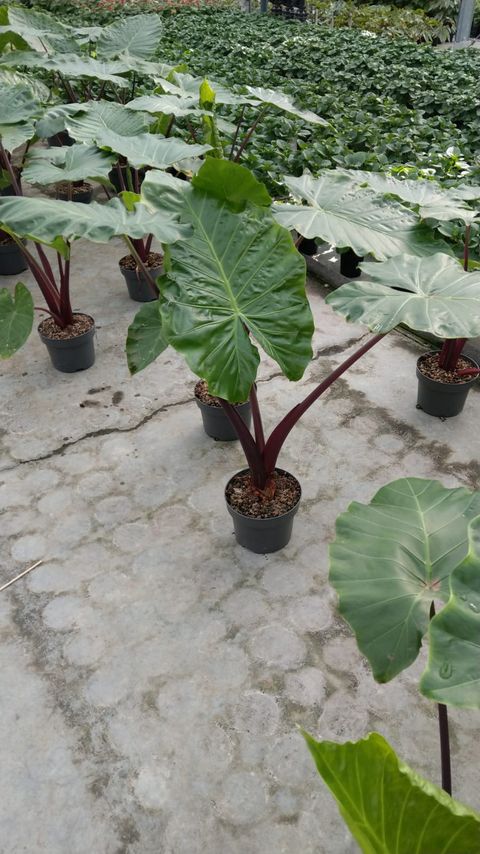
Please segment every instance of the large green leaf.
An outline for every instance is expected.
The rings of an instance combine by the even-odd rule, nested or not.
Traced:
[[[7,288],[0,289],[0,358],[5,359],[11,357],[25,342],[28,338],[32,329],[34,314],[34,305],[30,291],[21,283],[17,283],[13,297]]]
[[[140,110],[155,115],[172,115],[176,117],[182,117],[194,114],[203,115],[205,111],[200,110],[198,103],[198,97],[180,97],[170,94],[161,94],[159,95],[149,95],[141,96],[127,103],[127,107],[131,110]]]
[[[88,179],[108,182],[108,174],[116,158],[104,152],[99,151],[96,147],[79,144],[70,146],[47,149],[34,149],[30,154],[23,172],[23,176],[26,181],[33,184],[47,185],[64,181],[70,182]]]
[[[283,179],[293,196],[303,200],[307,204],[274,204],[274,214],[278,222],[288,228],[297,230],[303,237],[320,239],[339,248],[352,248],[360,257],[371,253],[378,261],[403,253],[424,256],[440,250],[446,250],[446,245],[435,239],[430,229],[420,223],[416,215],[397,202],[385,199],[367,188],[362,188],[346,175],[335,171],[327,171],[315,178],[307,173],[298,178],[288,176]]]
[[[310,123],[326,126],[329,124],[326,120],[311,111],[298,108],[290,97],[282,92],[275,90],[258,87],[247,86],[247,90],[254,99],[249,101],[252,104],[262,103],[269,106],[273,106],[281,110],[304,120]]]
[[[59,51],[63,52],[70,51],[75,51],[78,47],[72,35],[72,28],[62,23],[54,16],[42,11],[37,11],[19,6],[8,6],[8,24],[0,27],[0,33],[11,31],[21,36],[30,47],[38,51],[50,52]]]
[[[97,145],[103,148],[107,148],[127,158],[131,166],[138,169],[143,166],[148,166],[160,169],[165,169],[182,160],[188,158],[198,157],[210,150],[210,145],[189,144],[180,139],[174,137],[168,138],[161,137],[146,133],[135,136],[123,136],[108,130],[97,134],[96,139]]]
[[[352,170],[341,170],[343,174],[355,181],[369,186],[376,192],[395,196],[403,201],[408,203],[417,209],[422,219],[432,218],[441,221],[460,219],[467,223],[472,222],[478,214],[467,205],[466,201],[480,198],[480,191],[473,188],[442,188],[436,181],[406,179],[400,180],[390,175],[383,173]]]
[[[349,282],[330,295],[327,300],[334,310],[350,321],[361,322],[377,333],[387,332],[402,322],[413,330],[429,332],[443,338],[470,338],[480,334],[480,271],[466,273],[458,261],[442,253],[438,253],[428,258],[402,255],[381,263],[366,262],[360,265],[366,277],[360,282]],[[401,288],[408,293],[400,292],[394,288]]]
[[[113,59],[123,54],[127,54],[135,58],[150,59],[156,52],[163,29],[160,16],[156,14],[143,14],[125,18],[121,18],[105,27],[97,42],[96,48],[98,57],[106,59]]]
[[[416,658],[429,624],[429,609],[433,599],[448,600],[450,574],[464,558],[468,549],[467,527],[469,520],[480,514],[480,492],[471,492],[464,488],[446,489],[438,481],[415,478],[406,478],[395,481],[379,490],[367,506],[354,501],[337,519],[335,540],[330,549],[330,581],[338,593],[340,612],[354,630],[359,648],[369,661],[376,681],[386,682],[411,664]]]
[[[463,561],[452,573],[450,579],[451,594],[448,603],[432,621],[430,627],[430,645],[428,666],[421,679],[420,688],[423,694],[437,702],[470,708],[480,708],[480,516],[469,523],[469,552]]]
[[[83,237],[94,242],[105,243],[113,237],[126,234],[133,238],[141,238],[147,234],[153,234],[160,242],[171,243],[188,235],[190,231],[189,226],[179,224],[178,217],[167,211],[149,209],[144,205],[138,204],[134,211],[128,211],[119,198],[115,198],[104,204],[93,202],[88,205],[76,204],[72,202],[41,198],[15,197],[1,197],[0,202],[0,227],[21,237],[26,237],[52,246],[59,237],[69,241]]]
[[[38,68],[57,73],[66,78],[85,78],[114,83],[117,87],[124,88],[129,87],[129,81],[118,75],[129,69],[124,62],[104,62],[88,56],[79,56],[73,53],[53,55],[42,54],[30,51],[15,51],[0,57],[0,66],[12,67]]]
[[[305,732],[304,736],[319,773],[335,798],[341,814],[364,854],[472,854],[480,850],[480,816],[413,771],[409,766],[399,760],[393,749],[380,734],[374,733],[356,742],[337,743],[326,741],[318,742]]]
[[[265,186],[249,171],[240,165],[227,160],[214,163],[210,160],[206,160],[198,174],[193,177],[192,184],[195,188],[202,190],[210,195],[227,202],[235,210],[244,210],[248,202],[263,207],[271,206],[271,198]]]
[[[132,323],[129,327],[126,345],[128,367],[132,375],[142,370],[154,361],[168,346],[168,342],[163,333],[158,301],[153,301],[145,304],[137,313]]]
[[[129,137],[141,134],[147,130],[151,119],[143,113],[131,110],[120,104],[104,101],[91,101],[82,105],[82,112],[73,115],[69,113],[65,117],[65,126],[73,138],[80,142],[91,144],[96,142],[98,137],[102,137],[109,132],[122,136]]]
[[[276,361],[289,379],[300,379],[311,357],[312,317],[305,291],[305,262],[295,249],[290,234],[273,221],[269,210],[250,203],[240,212],[227,201],[161,172],[148,174],[142,186],[142,196],[148,205],[180,214],[182,222],[189,223],[193,229],[192,237],[169,248],[165,263],[166,275],[159,283],[163,299],[161,308],[165,334],[172,345],[183,354],[192,370],[207,381],[211,392],[233,402],[246,398],[255,379],[260,357],[254,340]],[[231,163],[236,176],[241,180],[243,167]],[[211,161],[207,168],[211,170],[219,161]],[[200,181],[205,166],[199,172]]]
[[[23,84],[16,84],[18,85],[4,87],[2,91],[2,97],[0,101],[0,125],[9,125],[30,120],[39,112],[39,106],[33,96],[31,89]]]
[[[33,98],[36,102],[46,102],[50,96],[50,89],[41,81],[36,79],[31,75],[21,72],[4,69],[0,69],[0,84],[3,92],[9,87],[20,85],[30,90]]]
[[[11,153],[17,148],[33,138],[35,134],[35,129],[32,123],[27,122],[14,125],[0,125],[0,138],[5,149]]]

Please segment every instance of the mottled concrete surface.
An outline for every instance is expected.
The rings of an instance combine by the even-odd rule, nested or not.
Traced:
[[[434,780],[440,779],[435,708],[418,694],[416,686],[424,658],[389,686],[375,685],[347,627],[335,614],[335,600],[327,582],[327,550],[336,516],[352,499],[367,500],[388,480],[405,475],[436,476],[447,485],[479,486],[477,415],[480,403],[478,391],[471,393],[463,418],[443,423],[415,410],[415,344],[391,334],[311,410],[286,444],[280,463],[301,478],[304,496],[289,548],[272,556],[253,555],[236,546],[222,496],[225,480],[243,464],[239,446],[212,442],[204,435],[192,396],[193,379],[179,357],[171,351],[137,378],[128,377],[123,351],[126,328],[135,311],[115,266],[124,251],[120,243],[107,248],[76,245],[73,279],[75,307],[93,313],[98,325],[96,366],[79,376],[55,373],[35,332],[22,352],[1,367],[0,488],[1,582],[38,560],[44,565],[0,595],[1,674],[0,755],[0,850],[9,854],[293,854],[350,854],[356,850],[296,731],[298,723],[319,737],[354,739],[375,728],[386,736],[404,759]],[[309,291],[317,319],[316,356],[302,383],[290,384],[265,360],[258,391],[268,426],[354,348],[366,330],[347,325],[324,307],[320,285],[313,283]],[[452,727],[455,795],[479,809],[478,714],[454,711]]]

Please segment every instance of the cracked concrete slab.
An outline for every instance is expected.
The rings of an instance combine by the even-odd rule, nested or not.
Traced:
[[[5,772],[0,789],[0,840],[4,851],[57,854],[264,854],[299,851],[303,854],[352,854],[357,851],[296,730],[299,724],[320,738],[358,738],[374,728],[386,736],[404,760],[437,782],[439,769],[435,707],[418,694],[417,684],[426,655],[393,683],[376,685],[347,627],[335,613],[335,598],[327,582],[327,550],[336,517],[352,499],[367,501],[387,480],[406,475],[435,476],[447,484],[479,488],[476,418],[480,396],[473,390],[463,417],[444,423],[415,410],[415,344],[395,333],[378,345],[311,409],[287,441],[280,463],[300,478],[304,494],[290,546],[274,556],[253,555],[236,546],[223,498],[224,483],[244,463],[237,443],[214,443],[205,436],[192,395],[194,379],[173,351],[135,378],[128,377],[123,350],[126,328],[137,307],[129,301],[115,266],[123,247],[115,242],[109,248],[77,244],[72,278],[76,305],[98,319],[97,365],[81,375],[59,375],[48,365],[46,352],[35,334],[17,357],[2,365],[2,411],[0,491],[1,581],[6,581],[35,559],[45,564],[0,594],[1,671],[2,675],[0,761]],[[311,283],[310,295],[317,321],[314,360],[301,383],[290,384],[267,359],[262,365],[258,392],[268,427],[354,349],[366,329],[347,325],[324,305],[321,286]],[[478,714],[456,711],[451,713],[455,796],[476,809],[480,808],[480,777],[477,742]]]

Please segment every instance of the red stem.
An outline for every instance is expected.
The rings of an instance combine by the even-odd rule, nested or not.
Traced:
[[[69,254],[64,263],[63,276],[61,277],[60,294],[60,311],[62,322],[61,324],[62,328],[71,324],[72,324],[74,319],[70,299],[70,245],[67,243]]]
[[[51,313],[57,319],[60,315],[59,294],[54,280],[49,282],[47,274],[41,267],[33,256],[18,237],[12,235],[13,239],[24,256],[28,266],[38,285],[46,301]]]
[[[308,395],[304,401],[294,407],[282,420],[273,431],[267,441],[264,454],[264,465],[267,476],[274,471],[279,454],[284,443],[290,432],[302,416],[319,397],[351,366],[374,346],[383,339],[384,334],[380,334],[371,338],[348,358]]]
[[[244,452],[255,486],[260,489],[264,489],[267,481],[267,477],[263,463],[262,457],[255,441],[248,428],[236,409],[234,405],[221,398],[217,398],[229,419],[235,428]]]
[[[262,420],[257,396],[256,385],[253,383],[250,393],[250,402],[254,427],[255,440],[259,453],[263,455],[265,448],[265,440]]]

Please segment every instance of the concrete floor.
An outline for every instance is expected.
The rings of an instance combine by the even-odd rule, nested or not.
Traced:
[[[222,495],[226,479],[244,464],[239,446],[212,442],[204,435],[192,396],[193,378],[173,350],[136,378],[129,378],[123,353],[126,328],[136,310],[115,267],[124,248],[119,241],[109,247],[74,246],[73,285],[75,307],[89,312],[98,320],[97,363],[78,376],[56,374],[36,333],[21,352],[1,366],[0,478],[1,584],[40,558],[44,564],[0,595],[0,850],[9,854],[288,854],[350,854],[357,851],[295,728],[298,723],[320,738],[356,739],[374,728],[386,736],[404,760],[438,783],[439,769],[435,708],[416,689],[425,656],[391,685],[376,685],[346,625],[335,615],[335,598],[327,582],[327,549],[337,514],[353,499],[367,501],[385,481],[407,475],[438,477],[445,484],[479,488],[478,429],[479,393],[472,391],[463,417],[443,423],[415,410],[415,344],[392,333],[311,409],[286,444],[280,463],[301,478],[304,496],[289,548],[271,557],[251,554],[236,545]],[[312,283],[309,294],[317,318],[316,357],[301,384],[291,384],[265,359],[258,391],[268,425],[309,390],[366,334],[364,328],[349,326],[324,306],[320,284]],[[455,796],[480,809],[480,773],[477,713],[451,712]]]

